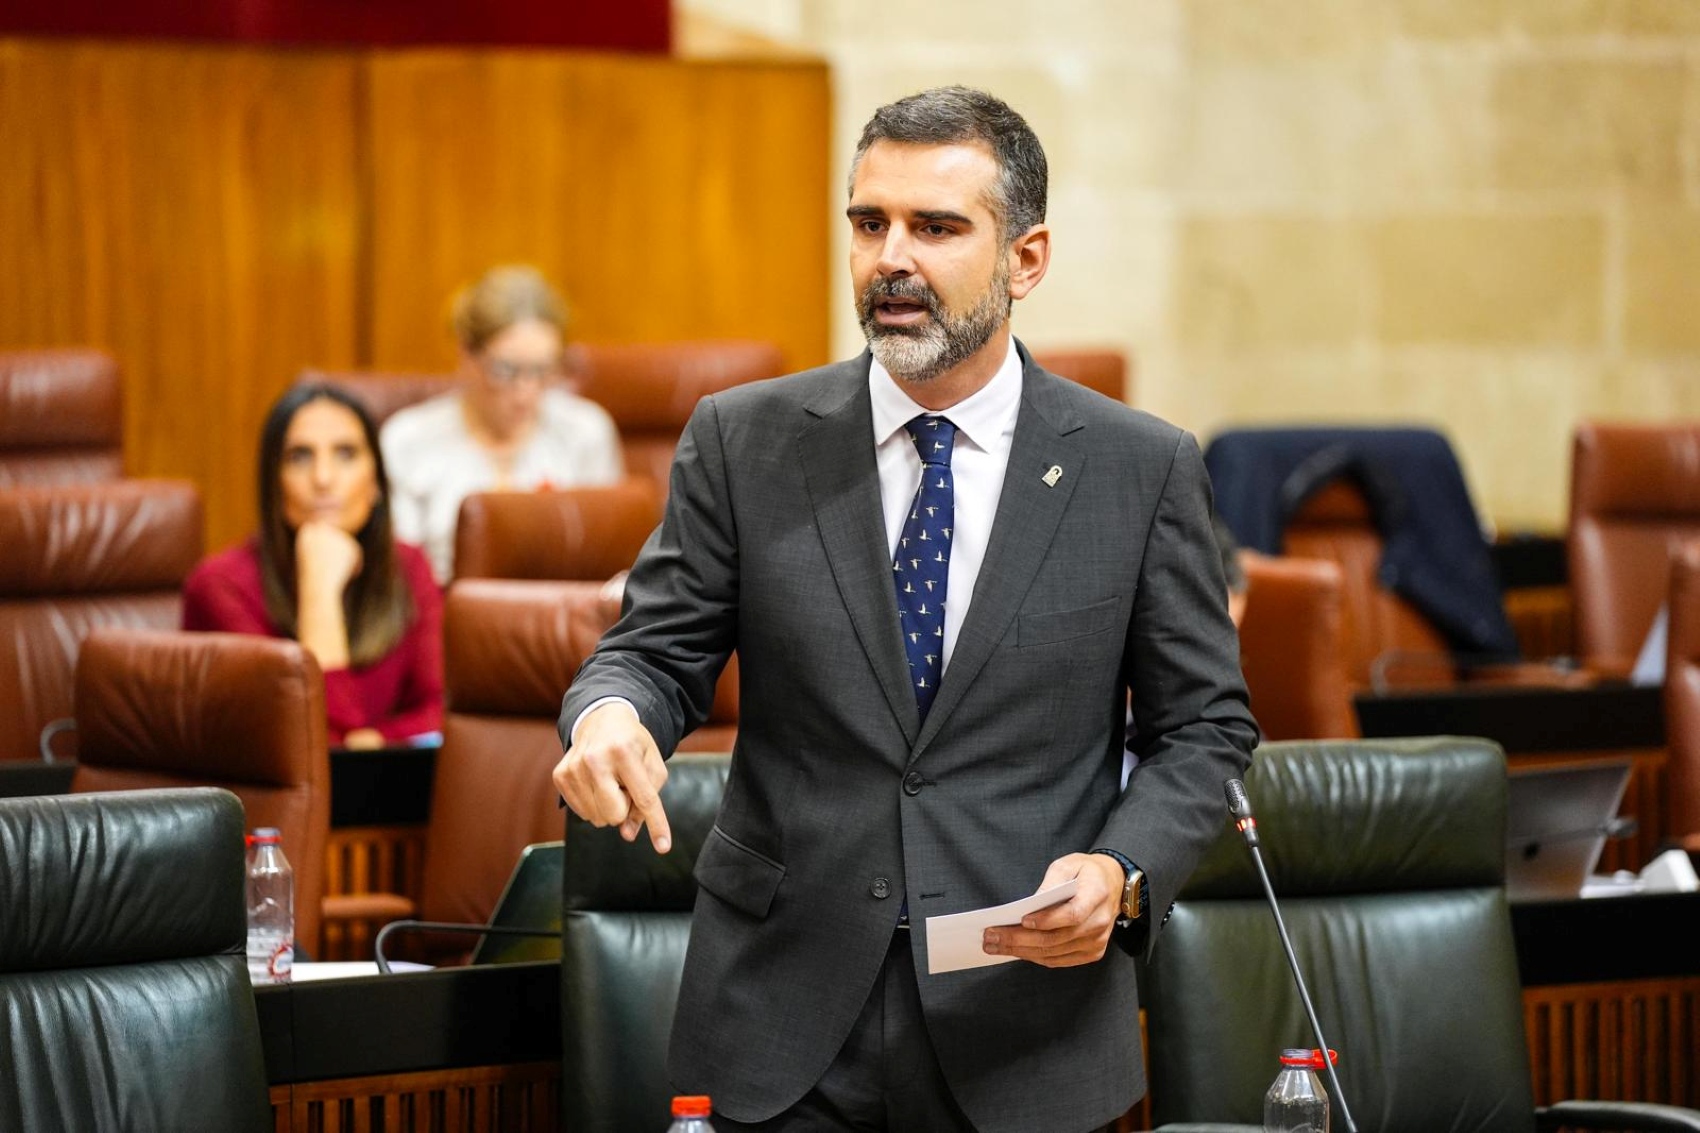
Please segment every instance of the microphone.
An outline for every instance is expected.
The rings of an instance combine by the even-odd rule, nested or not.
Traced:
[[[1231,777],[1223,785],[1229,809],[1235,820],[1235,825],[1248,845],[1267,899],[1303,1005],[1319,1048],[1323,1051],[1322,1059],[1334,1094],[1339,1103],[1346,1133],[1357,1133],[1357,1128],[1352,1118],[1321,1028],[1281,914],[1275,894],[1260,852],[1260,842],[1250,801],[1242,781]]]

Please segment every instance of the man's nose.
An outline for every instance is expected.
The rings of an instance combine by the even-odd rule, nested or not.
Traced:
[[[914,271],[911,236],[902,226],[894,224],[887,229],[875,268],[882,277],[905,277]]]

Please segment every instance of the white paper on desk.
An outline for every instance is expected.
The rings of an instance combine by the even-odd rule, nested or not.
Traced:
[[[1069,900],[1076,892],[1078,879],[1071,879],[1049,889],[1006,904],[953,914],[927,917],[925,921],[929,975],[1002,963],[1018,959],[1008,955],[988,955],[983,948],[983,933],[989,927],[1016,925],[1028,914]]]

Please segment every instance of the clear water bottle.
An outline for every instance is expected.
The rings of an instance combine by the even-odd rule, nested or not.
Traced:
[[[282,850],[280,834],[276,828],[257,828],[250,837],[246,892],[248,916],[247,961],[251,983],[257,984],[289,983],[293,962],[293,872]]]
[[[1329,1100],[1317,1072],[1324,1068],[1322,1052],[1314,1049],[1286,1049],[1280,1056],[1281,1070],[1265,1097],[1263,1130],[1267,1133],[1329,1133]],[[1329,1056],[1331,1061],[1337,1061],[1337,1055],[1331,1049]]]
[[[700,1095],[674,1096],[671,1109],[673,1121],[666,1133],[713,1133],[713,1128],[709,1120],[711,1113],[711,1097]]]

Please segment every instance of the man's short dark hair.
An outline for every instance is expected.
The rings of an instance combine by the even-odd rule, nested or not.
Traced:
[[[1048,171],[1044,150],[1028,123],[1003,101],[986,92],[961,86],[949,86],[919,92],[877,109],[864,127],[850,168],[851,189],[863,154],[876,142],[940,145],[981,143],[991,149],[1000,174],[990,204],[1004,240],[1012,240],[1046,219]]]

